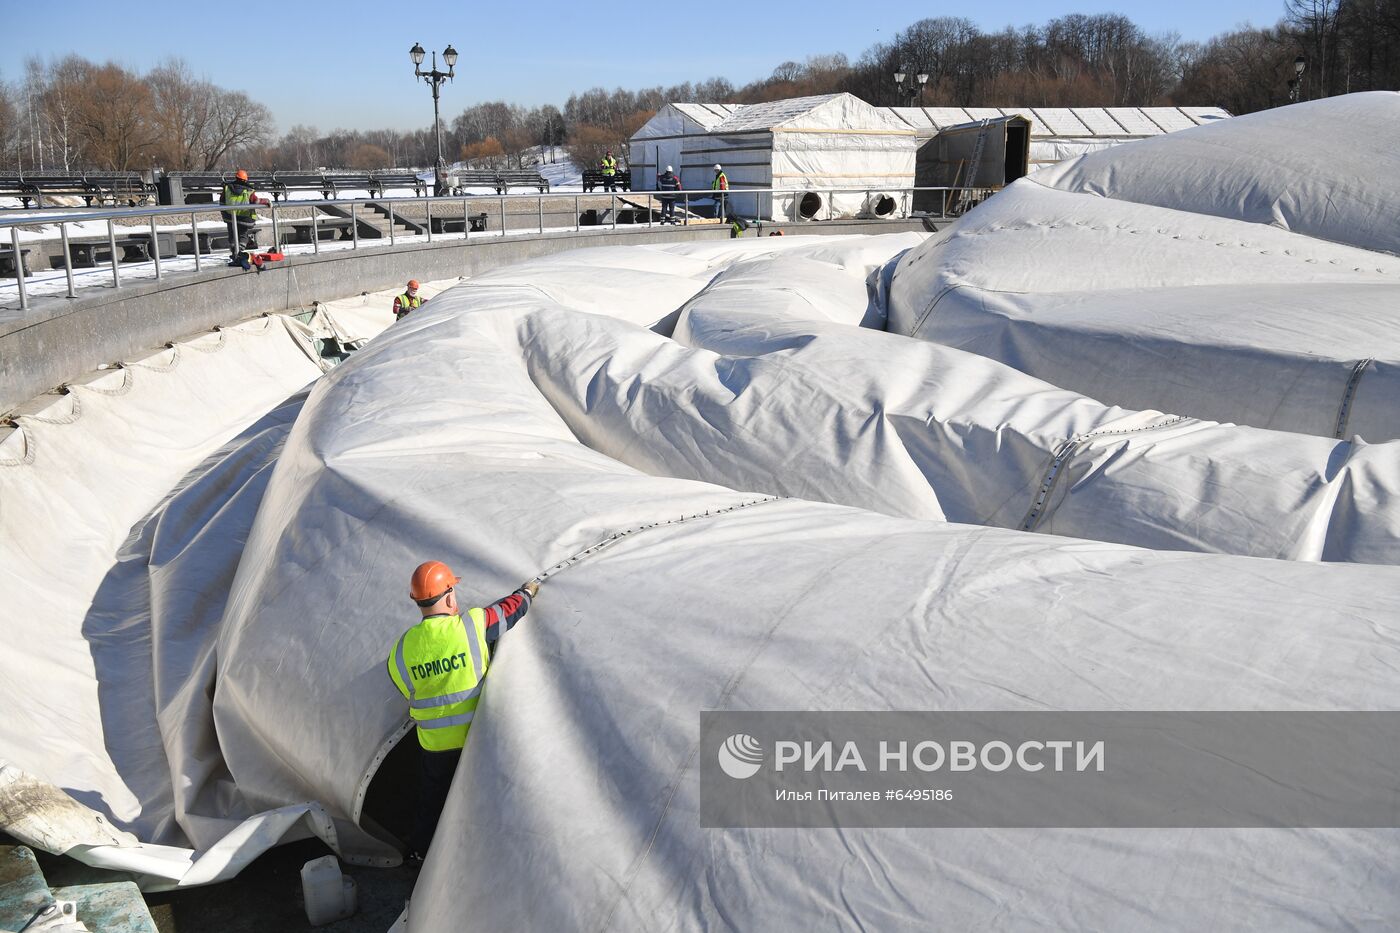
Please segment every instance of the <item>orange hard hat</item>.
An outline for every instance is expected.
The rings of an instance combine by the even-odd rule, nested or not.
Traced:
[[[429,605],[442,597],[454,585],[460,581],[446,564],[440,561],[432,560],[420,564],[413,573],[410,586],[410,596],[416,603]]]
[[[248,173],[244,170],[241,169],[236,171],[235,176],[237,180],[244,181],[248,181]]]
[[[415,279],[410,279],[407,284],[407,287],[411,289],[415,289],[419,288],[419,282]]]

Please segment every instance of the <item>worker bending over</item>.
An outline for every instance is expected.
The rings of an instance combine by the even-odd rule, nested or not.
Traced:
[[[255,193],[246,170],[238,169],[234,179],[223,186],[220,203],[224,205],[246,205],[240,209],[220,212],[228,229],[231,258],[230,265],[238,265],[241,252],[257,250],[256,211],[245,206],[251,204],[267,204],[266,199],[260,199]]]
[[[395,298],[393,310],[396,321],[404,317],[422,305],[422,299],[418,296],[419,282],[415,279],[410,279],[407,283],[405,292]]]
[[[500,635],[525,616],[540,585],[532,580],[486,608],[472,608],[462,613],[454,588],[460,581],[442,561],[428,561],[418,566],[411,577],[410,596],[421,610],[422,619],[399,638],[387,660],[389,677],[409,702],[409,714],[415,723],[420,750],[419,791],[407,859],[410,864],[420,864],[430,845],[476,710],[492,648]]]

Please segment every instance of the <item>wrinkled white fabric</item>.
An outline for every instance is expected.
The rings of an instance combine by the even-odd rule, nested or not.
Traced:
[[[696,818],[696,714],[706,708],[1393,708],[1400,633],[1388,619],[1400,603],[1400,569],[1171,553],[897,517],[813,501],[835,474],[805,458],[785,466],[808,495],[636,533],[548,579],[527,620],[504,641],[447,809],[409,912],[410,930],[452,930],[466,901],[483,927],[707,929],[735,916],[762,928],[836,913],[854,925],[903,928],[992,924],[1005,912],[1095,926],[1325,925],[1335,916],[1394,916],[1393,832],[701,831]],[[349,812],[356,773],[403,720],[403,703],[383,675],[383,653],[411,615],[400,592],[405,571],[429,554],[451,561],[469,602],[483,601],[617,531],[748,502],[772,490],[739,480],[733,489],[628,467],[628,433],[615,427],[612,457],[578,442],[576,412],[605,407],[609,366],[631,371],[637,406],[686,357],[638,327],[579,315],[536,293],[483,276],[325,378],[310,398],[271,484],[240,569],[220,645],[219,735],[230,737],[230,771],[270,800],[330,792],[332,812]],[[711,416],[701,401],[629,436],[649,452],[692,438],[697,468],[713,474],[743,463],[683,427]],[[796,413],[762,405],[717,433],[762,432]],[[657,356],[605,345],[601,333],[629,328],[637,349],[657,343]],[[574,370],[556,372],[543,395],[540,370],[565,347]],[[275,712],[296,708],[311,719],[288,734]],[[758,384],[743,377],[728,386],[739,399]],[[391,398],[396,417],[376,417]],[[501,874],[523,881],[501,891]]]
[[[1030,181],[1008,189],[941,236],[791,238],[579,251],[485,274],[446,292],[250,429],[246,411],[224,435],[177,455],[116,511],[94,492],[142,471],[71,452],[73,506],[26,489],[25,541],[48,547],[35,527],[105,527],[80,563],[96,570],[87,606],[41,616],[38,601],[18,606],[8,703],[28,703],[21,721],[0,725],[5,764],[112,815],[137,841],[96,831],[65,804],[63,849],[186,884],[224,877],[282,834],[319,833],[351,861],[385,864],[396,850],[358,826],[367,786],[386,749],[406,733],[406,706],[385,673],[386,651],[417,613],[403,592],[411,567],[431,556],[459,572],[462,601],[482,605],[539,573],[548,577],[528,617],[503,639],[407,922],[412,931],[458,930],[464,903],[482,929],[963,928],[1386,928],[1400,919],[1397,830],[700,830],[698,812],[698,715],[704,709],[1147,709],[1394,710],[1400,702],[1397,452],[1381,391],[1394,372],[1381,329],[1395,258],[1229,217],[1054,190]],[[74,665],[85,614],[97,619],[98,664]],[[45,675],[72,689],[71,702],[29,703]],[[43,579],[44,560],[14,565],[11,591]],[[131,686],[112,678],[100,652],[147,678]],[[1317,419],[1342,420],[1342,398],[1353,439],[1332,439]],[[1325,306],[1328,329],[1305,326],[1306,303]],[[286,342],[303,358],[316,321]],[[1203,421],[1211,403],[1251,415]],[[131,438],[133,460],[166,435]],[[1133,392],[1184,406],[1124,401]]]
[[[1400,173],[1400,94],[1376,92],[1254,114],[1115,148],[1022,179],[904,258],[890,280],[889,329],[973,352],[1110,404],[1331,437],[1359,436],[1372,443],[1400,438],[1400,334],[1394,310],[1400,302],[1400,259],[1381,250],[1395,250],[1400,187],[1387,181]],[[1295,140],[1323,133],[1327,151],[1305,146],[1275,147],[1282,133]]]
[[[1048,169],[1035,177],[1040,184],[1061,190],[1277,226],[1313,237],[1373,250],[1400,251],[1400,226],[1395,223],[1400,200],[1400,92],[1374,91],[1318,100],[1259,112],[1138,142],[1122,150],[1091,155]]]
[[[270,315],[176,344],[75,383],[66,395],[25,407],[0,448],[0,574],[7,594],[0,623],[8,648],[0,681],[0,761],[16,781],[0,782],[0,827],[41,848],[137,873],[147,889],[224,879],[291,832],[314,832],[335,842],[334,828],[319,805],[292,801],[275,816],[257,813],[228,777],[212,725],[213,641],[234,569],[272,467],[304,399],[299,391],[330,365],[318,357],[316,337],[362,342],[392,323],[392,294],[376,293],[321,305],[306,324],[291,315]],[[453,283],[424,283],[429,296]]]

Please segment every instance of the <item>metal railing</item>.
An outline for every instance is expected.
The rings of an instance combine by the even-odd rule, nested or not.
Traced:
[[[692,206],[716,207],[716,191],[704,190],[457,195],[441,197],[389,197],[294,201],[237,205],[237,211],[253,210],[270,225],[274,248],[283,247],[283,226],[308,227],[312,254],[320,254],[322,226],[349,219],[350,250],[362,248],[361,223],[380,229],[369,213],[383,213],[387,218],[387,245],[393,247],[406,235],[395,231],[400,224],[416,231],[406,236],[457,239],[456,231],[446,231],[460,221],[439,216],[437,233],[434,229],[433,205],[462,205],[460,240],[477,236],[536,234],[593,229],[616,231],[622,210],[629,212],[623,226],[655,227],[667,223],[666,214],[681,216],[669,222],[684,226],[702,218],[692,214]],[[0,215],[0,244],[9,239],[21,310],[29,308],[24,257],[25,249],[19,237],[19,226],[58,224],[68,298],[78,297],[73,266],[75,249],[89,257],[95,269],[97,246],[107,247],[112,288],[122,288],[117,220],[147,220],[148,230],[122,232],[121,246],[147,252],[157,281],[162,280],[162,241],[177,247],[175,238],[189,238],[196,272],[201,271],[206,257],[219,255],[212,245],[218,234],[207,226],[201,232],[200,217],[220,216],[231,207],[217,204],[193,204],[176,206],[24,212],[23,216]],[[913,217],[916,196],[923,194],[939,204],[938,214],[926,210],[920,214],[947,217],[955,196],[964,191],[989,193],[995,189],[939,187],[874,187],[783,189],[738,187],[725,191],[726,217],[740,215],[738,208],[752,205],[749,217],[761,224],[821,221],[863,215],[847,206],[837,209],[834,196],[862,195],[864,205],[877,195],[898,199],[889,219]],[[819,197],[823,210],[779,222],[756,216],[757,208],[768,198],[768,214],[778,199],[791,199],[794,206],[810,194]],[[106,241],[88,239],[76,244],[69,232],[69,224],[106,222]],[[499,231],[472,230],[472,223],[490,212],[471,213],[470,204],[495,201]],[[507,211],[507,204],[535,203],[534,224],[509,230],[506,218],[529,216],[526,210]],[[545,214],[572,214],[572,223],[546,227]],[[395,206],[409,204],[424,211],[424,223],[411,219]],[[349,216],[322,218],[324,208],[346,209]],[[595,212],[606,198],[608,204],[606,221]],[[556,202],[571,206],[567,212],[545,209]],[[310,217],[286,218],[289,211],[309,211]],[[176,228],[157,226],[162,220],[180,221]],[[589,224],[584,222],[585,211],[592,211]],[[663,210],[669,200],[673,211]]]

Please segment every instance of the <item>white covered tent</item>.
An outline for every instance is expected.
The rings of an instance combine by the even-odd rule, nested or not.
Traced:
[[[633,190],[646,191],[656,190],[657,176],[670,164],[678,174],[681,170],[683,144],[687,137],[703,134],[740,108],[739,104],[667,103],[634,134],[629,142],[628,167],[632,173]]]
[[[711,122],[718,108],[708,104],[709,115],[700,113],[697,105],[671,105],[663,109],[632,138],[632,155],[648,162],[647,147],[680,144],[678,162],[662,153],[661,164],[674,164],[687,191],[709,191],[714,176],[713,165],[722,164],[731,188],[730,209],[746,218],[790,220],[867,215],[892,216],[909,211],[908,200],[896,190],[913,186],[915,134],[905,123],[847,93],[784,100],[736,107],[719,122]],[[779,189],[792,195],[742,194],[746,189]]]
[[[1091,156],[1049,188],[1026,179],[936,236],[786,238],[585,250],[494,271],[445,293],[210,458],[132,536],[121,568],[100,547],[79,558],[118,583],[49,603],[36,586],[45,571],[4,553],[10,642],[0,687],[24,720],[0,723],[0,753],[31,788],[61,788],[138,839],[74,819],[5,827],[86,859],[136,868],[224,847],[245,856],[299,819],[356,861],[397,857],[363,812],[367,786],[408,723],[383,658],[415,611],[402,590],[411,567],[429,555],[450,561],[474,603],[548,572],[530,616],[501,642],[440,828],[407,912],[411,932],[459,930],[465,903],[481,929],[1144,929],[1393,927],[1400,919],[1400,829],[703,829],[697,816],[700,710],[1400,710],[1400,443],[1364,393],[1394,361],[1394,300],[1347,318],[1347,307],[1394,273],[1383,218],[1397,195],[1315,145],[1280,167],[1264,154],[1274,133],[1319,140],[1359,115],[1392,120],[1399,95],[1359,95],[1172,135],[1152,153],[1163,174],[1113,167],[1139,147]],[[0,495],[36,516],[0,540],[57,548],[58,536],[116,542],[150,506],[56,508],[63,496],[120,486],[142,463],[46,453],[82,450],[81,421],[36,425],[39,443],[0,471]],[[1338,361],[1363,336],[1375,351],[1354,387],[1351,418],[1371,435],[1337,438],[1308,419],[1339,400]],[[1210,387],[1243,414],[1278,407],[1278,419],[1207,418],[1187,351],[1198,350],[1232,381]],[[1271,283],[1306,290],[1319,309],[1309,328],[1298,309],[1240,300]],[[145,661],[136,682],[72,660],[89,649]],[[1356,134],[1357,164],[1391,166],[1393,141]],[[1132,389],[1188,408],[1123,399]],[[1186,191],[1186,162],[1206,169]]]

